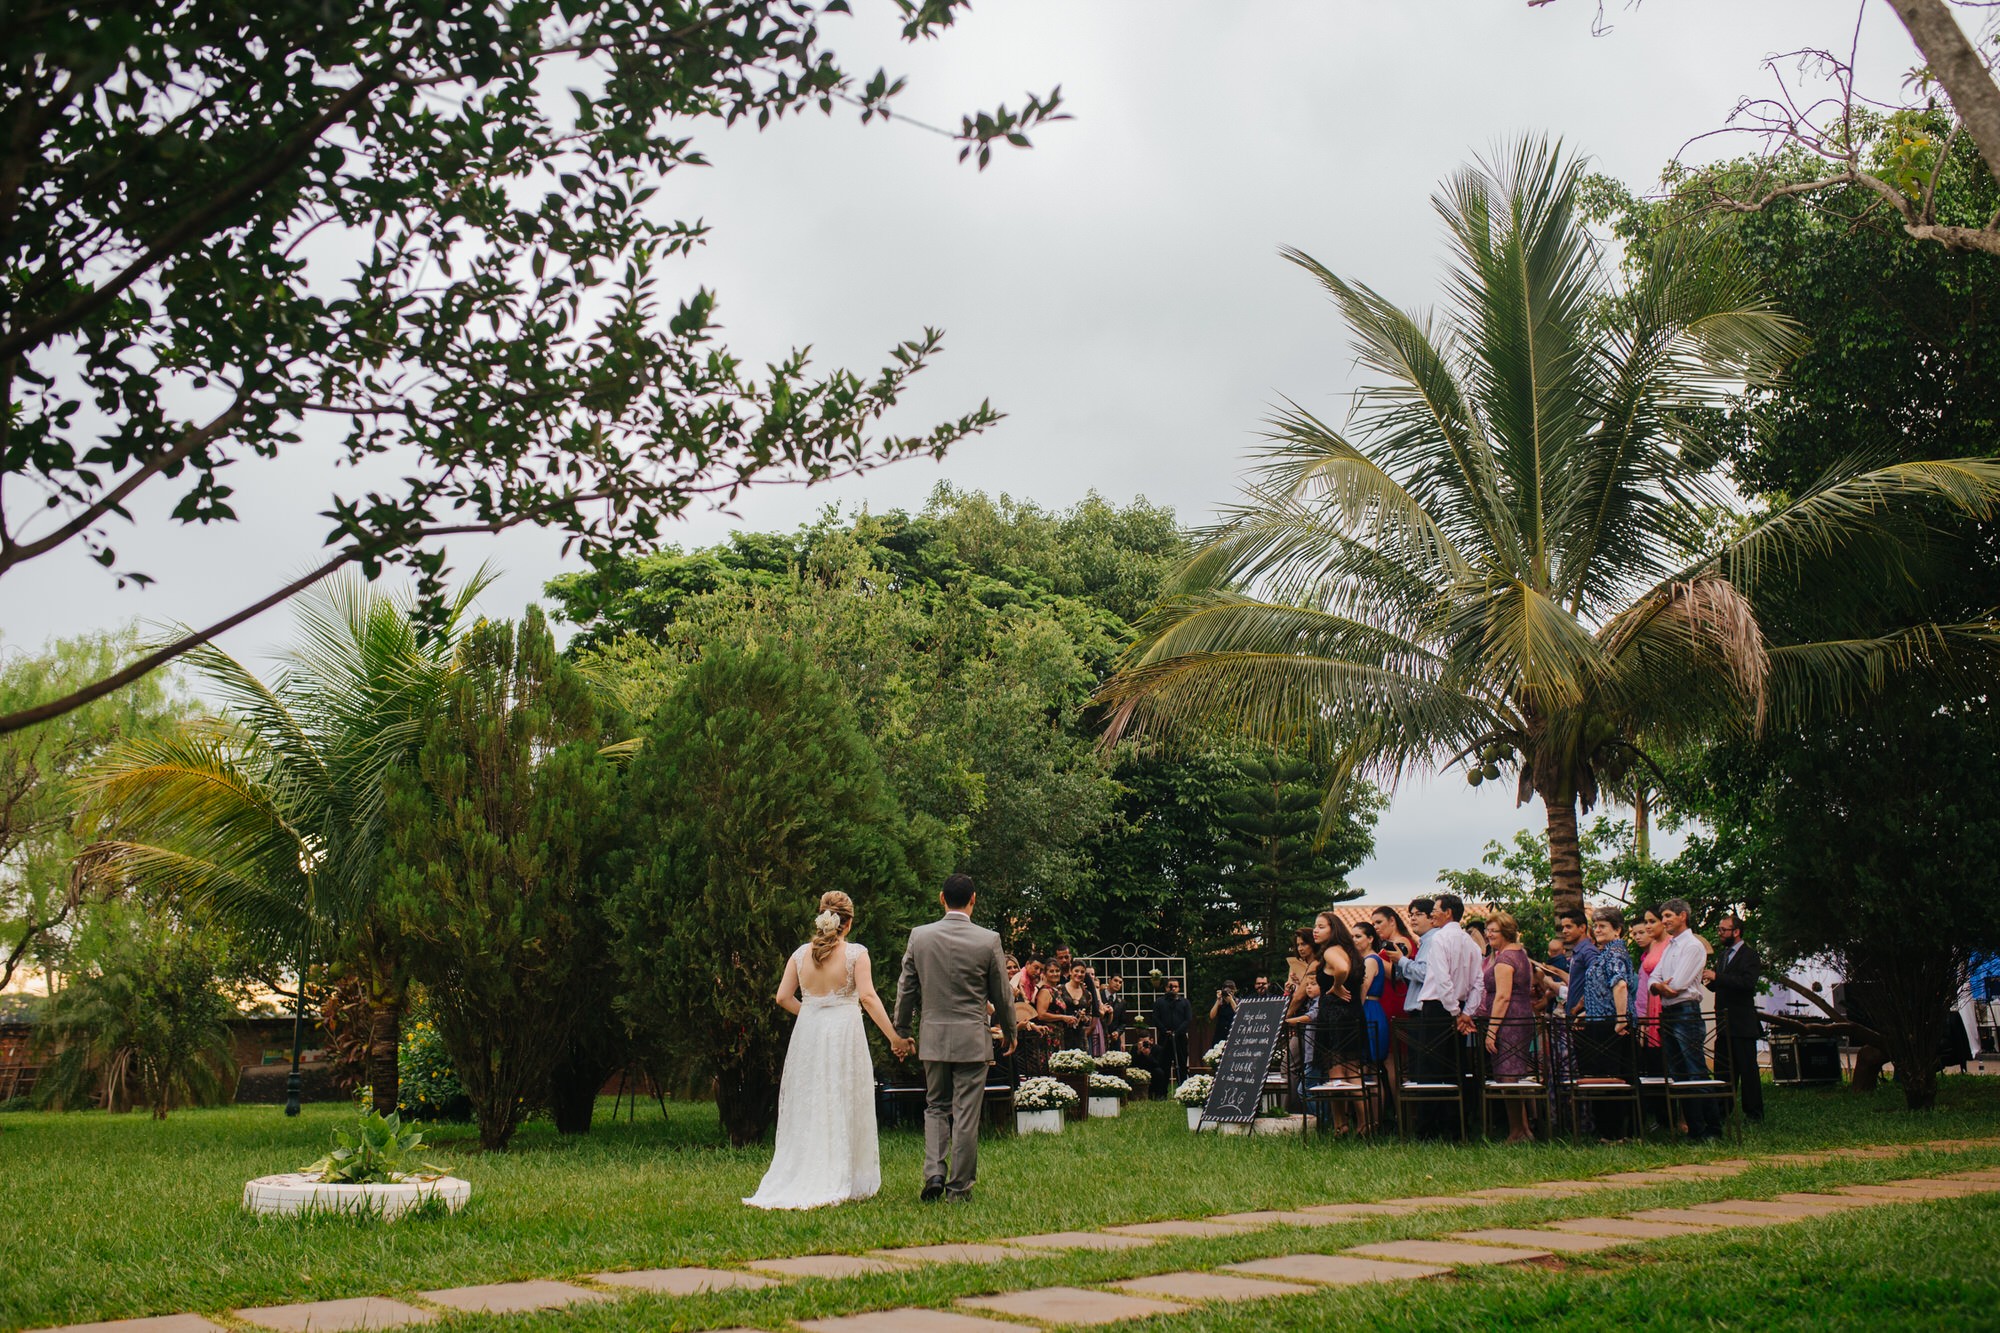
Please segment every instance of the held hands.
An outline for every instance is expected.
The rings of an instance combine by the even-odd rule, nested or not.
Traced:
[[[899,1035],[891,1043],[892,1052],[899,1059],[906,1059],[915,1052],[916,1044],[913,1039]]]
[[[1701,976],[1703,983],[1711,985],[1714,983],[1717,974],[1713,968],[1703,969]]]
[[[1461,1014],[1456,1017],[1456,1027],[1458,1032],[1465,1035],[1470,1035],[1474,1033],[1476,1025],[1472,1015]]]

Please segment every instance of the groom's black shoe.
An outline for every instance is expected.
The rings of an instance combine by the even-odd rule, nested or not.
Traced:
[[[943,1197],[945,1190],[945,1181],[941,1178],[932,1178],[926,1180],[920,1194],[920,1201],[927,1202],[934,1202]]]

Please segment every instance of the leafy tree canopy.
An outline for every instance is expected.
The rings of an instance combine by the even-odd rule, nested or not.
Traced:
[[[146,561],[114,536],[142,499],[189,525],[235,518],[229,466],[261,459],[296,467],[308,442],[362,478],[327,497],[321,562],[252,603],[54,701],[0,715],[0,732],[32,724],[136,677],[344,565],[413,567],[431,603],[441,602],[445,538],[535,522],[562,530],[568,547],[596,560],[651,541],[692,502],[731,495],[766,473],[810,481],[944,449],[999,419],[986,404],[926,430],[883,434],[880,423],[942,340],[929,328],[894,346],[878,371],[816,370],[802,348],[755,373],[716,340],[716,295],[672,290],[661,263],[702,243],[704,225],[665,216],[657,198],[672,171],[708,163],[693,134],[700,123],[768,122],[841,102],[886,120],[902,79],[852,74],[826,46],[822,25],[846,0],[741,2],[277,0],[253,6],[10,6],[0,13],[0,92],[11,127],[0,154],[0,471],[11,503],[0,520],[0,578],[78,544],[122,581],[147,581]],[[1059,114],[1054,93],[965,118],[955,139],[984,166],[992,148]],[[913,42],[952,25],[961,0],[891,0]],[[32,492],[47,502],[29,522],[19,501]]]

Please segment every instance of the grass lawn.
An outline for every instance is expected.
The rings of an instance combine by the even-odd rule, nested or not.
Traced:
[[[320,1154],[345,1107],[311,1107],[295,1122],[268,1106],[179,1113],[166,1122],[97,1113],[0,1115],[0,1172],[9,1205],[0,1223],[0,1331],[117,1317],[417,1290],[478,1282],[958,1240],[1309,1203],[1433,1194],[1711,1157],[1990,1134],[2000,1123],[2000,1079],[1946,1079],[1936,1113],[1908,1116],[1896,1095],[1773,1091],[1768,1122],[1736,1146],[1436,1147],[1192,1136],[1174,1104],[1137,1105],[1118,1121],[1073,1125],[1063,1136],[988,1140],[975,1205],[948,1209],[915,1202],[922,1143],[912,1132],[884,1136],[885,1193],[870,1201],[797,1215],[744,1209],[769,1153],[722,1144],[711,1106],[676,1103],[612,1125],[607,1102],[590,1137],[566,1141],[544,1123],[528,1126],[507,1155],[481,1155],[468,1128],[440,1126],[434,1160],[474,1183],[474,1200],[460,1216],[393,1223],[249,1217],[238,1206],[245,1178],[294,1168]],[[1878,1208],[1724,1237],[1692,1238],[1533,1268],[1472,1272],[1436,1283],[1338,1291],[1158,1320],[1160,1330],[1360,1326],[1381,1330],[1471,1323],[1565,1327],[2000,1327],[2000,1195]],[[1581,1199],[1530,1200],[1327,1227],[1180,1241],[1122,1253],[1053,1255],[668,1301],[648,1297],[531,1318],[458,1317],[453,1327],[505,1323],[511,1331],[782,1326],[785,1320],[894,1304],[945,1304],[957,1296],[1055,1283],[1087,1282],[1389,1238],[1882,1179],[2000,1162],[1993,1151],[1754,1170],[1746,1175]]]

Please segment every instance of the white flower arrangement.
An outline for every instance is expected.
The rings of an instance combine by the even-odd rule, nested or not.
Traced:
[[[1078,1049],[1063,1049],[1055,1052],[1049,1057],[1048,1066],[1052,1073],[1063,1074],[1088,1074],[1096,1071],[1097,1063],[1086,1051]]]
[[[1204,1105],[1210,1094],[1213,1084],[1212,1076],[1205,1074],[1197,1074],[1189,1077],[1173,1090],[1172,1097],[1184,1106],[1199,1106]]]
[[[1014,1103],[1016,1111],[1064,1110],[1075,1106],[1079,1100],[1076,1091],[1068,1085],[1054,1078],[1039,1076],[1024,1080],[1016,1090]]]
[[[1132,1084],[1136,1090],[1142,1090],[1148,1088],[1153,1077],[1147,1069],[1134,1067],[1121,1071],[1120,1076]]]
[[[1103,1073],[1093,1073],[1089,1080],[1089,1086],[1093,1095],[1105,1095],[1121,1097],[1129,1096],[1133,1090],[1132,1086],[1123,1079],[1111,1074]]]
[[[830,910],[820,912],[815,918],[814,923],[817,931],[821,933],[830,933],[836,930],[841,922],[838,914]]]
[[[1123,1071],[1131,1065],[1132,1059],[1130,1053],[1119,1050],[1110,1050],[1096,1059],[1097,1068],[1102,1070]]]
[[[1212,1066],[1218,1063],[1224,1052],[1227,1044],[1226,1040],[1215,1043],[1204,1055],[1203,1062]]]

